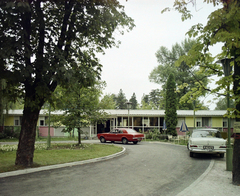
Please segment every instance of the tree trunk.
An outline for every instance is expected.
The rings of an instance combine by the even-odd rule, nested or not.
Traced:
[[[233,151],[233,167],[232,180],[234,185],[240,185],[240,139],[235,139]]]
[[[81,130],[82,129],[78,128],[78,145],[82,144],[81,143]]]
[[[34,148],[36,132],[36,128],[40,110],[38,109],[32,110],[29,106],[28,108],[24,108],[20,134],[18,148],[17,152],[16,157],[15,165],[18,165],[26,167],[31,167],[33,163],[34,152]]]
[[[233,184],[238,185],[240,185],[240,139],[236,139],[239,138],[236,136],[235,138],[233,150],[233,163],[232,180]],[[234,73],[233,77],[234,81],[234,86],[233,88],[235,97],[239,98],[240,94],[239,86],[240,82],[240,62],[238,61],[236,62],[235,60],[234,64]],[[236,105],[237,115],[239,116],[240,114],[240,102],[238,101],[236,101]],[[240,118],[238,117],[236,119],[237,122],[240,122]],[[235,55],[235,59],[239,56],[237,55]]]

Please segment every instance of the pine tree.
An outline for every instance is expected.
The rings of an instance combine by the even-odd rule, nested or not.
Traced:
[[[126,104],[127,100],[125,94],[124,94],[122,89],[121,88],[116,98],[116,104],[119,110],[120,109],[126,109],[127,108]]]
[[[165,118],[167,129],[167,134],[169,134],[175,136],[177,135],[176,129],[177,121],[177,96],[175,91],[176,87],[175,79],[173,74],[170,74],[167,81],[166,90],[166,105],[165,114]]]
[[[137,109],[138,101],[137,103],[136,95],[134,92],[130,100],[130,101],[132,104],[131,109]]]

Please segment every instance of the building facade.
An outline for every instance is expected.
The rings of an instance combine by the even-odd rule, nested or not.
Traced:
[[[92,124],[88,127],[81,128],[83,132],[82,137],[95,137],[99,133],[104,132],[108,132],[114,128],[121,127],[127,127],[132,128],[138,131],[145,132],[151,129],[156,129],[163,133],[165,133],[163,129],[165,112],[164,110],[104,110],[109,115],[105,123],[97,124]],[[226,117],[224,117],[227,111],[219,110],[199,110],[194,112],[193,110],[177,110],[178,123],[176,128],[178,135],[185,135],[185,132],[180,132],[181,123],[185,122],[189,130],[196,128],[200,128],[209,127],[218,129],[222,131],[226,132],[228,127],[228,121]],[[10,110],[6,116],[4,123],[4,127],[9,127],[20,128],[23,111],[21,110]],[[41,110],[38,121],[37,125],[39,130],[39,135],[45,138],[48,134],[48,111]],[[50,126],[50,133],[52,137],[60,137],[69,136],[69,133],[62,132],[64,126],[56,128]],[[59,115],[63,113],[59,111],[55,111],[50,114]],[[236,119],[231,119],[231,131],[233,128],[233,124]],[[70,134],[77,136],[77,131]]]

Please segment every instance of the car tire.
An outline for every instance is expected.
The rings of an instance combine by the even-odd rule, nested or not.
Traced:
[[[127,144],[128,142],[127,138],[123,138],[122,141],[123,144]]]
[[[137,141],[133,141],[133,144],[137,144],[139,142]]]
[[[220,158],[224,158],[224,153],[220,153]]]
[[[191,156],[189,157],[191,157],[195,156],[194,155],[193,151],[192,153],[191,151],[189,155]]]
[[[100,141],[101,143],[105,143],[106,141],[107,140],[103,137],[100,137]]]

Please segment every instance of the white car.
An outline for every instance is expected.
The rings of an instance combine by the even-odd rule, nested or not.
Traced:
[[[219,130],[215,129],[196,129],[194,130],[193,130],[191,135],[189,139],[187,147],[190,152],[190,157],[193,157],[194,153],[198,153],[215,154],[219,154],[221,158],[223,158],[226,151],[226,140],[222,138]]]

